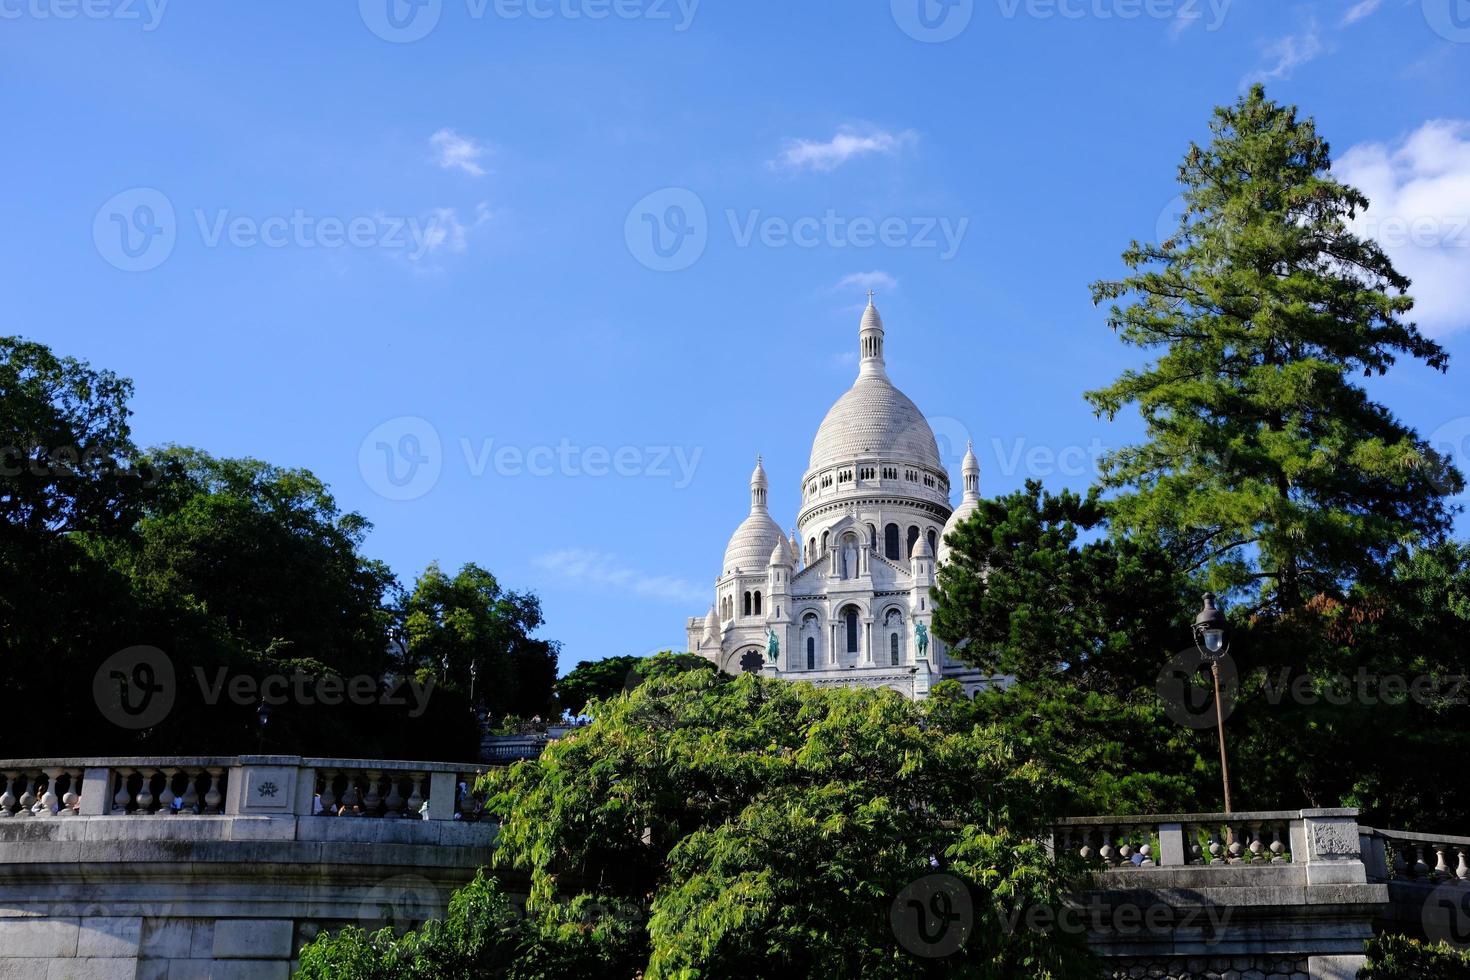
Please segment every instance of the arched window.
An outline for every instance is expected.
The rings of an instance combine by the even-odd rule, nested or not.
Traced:
[[[760,590],[753,593],[753,606],[755,615],[762,615],[762,600]]]
[[[752,609],[752,598],[751,593],[748,591],[744,593],[743,602],[743,615],[747,616],[751,615]]]
[[[810,563],[815,560],[817,556],[816,543],[815,537],[812,537],[809,541],[808,545],[807,562]]]
[[[918,526],[911,526],[908,530],[906,557],[911,557],[916,543],[919,537],[920,532]]]
[[[888,523],[885,528],[884,554],[888,559],[896,560],[900,559],[900,529],[896,523]]]
[[[828,550],[829,536],[829,532],[824,531],[821,537],[821,550],[824,554]]]
[[[878,545],[878,539],[876,527],[871,523],[867,525],[869,532],[868,547],[875,550]]]
[[[897,666],[899,663],[899,640],[897,632],[890,634],[890,653],[891,665]]]
[[[931,554],[937,554],[937,539],[936,532],[932,529],[927,532],[928,545],[929,544]]]
[[[847,639],[847,653],[857,653],[859,649],[859,633],[858,610],[853,607],[848,607],[845,614]]]
[[[815,670],[815,638],[808,636],[806,644],[806,648],[807,670]]]

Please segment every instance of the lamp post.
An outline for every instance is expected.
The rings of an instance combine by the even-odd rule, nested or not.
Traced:
[[[266,727],[269,722],[273,707],[262,696],[256,715],[258,729],[257,754],[263,751],[263,743]]]
[[[1222,611],[1217,608],[1215,593],[1206,593],[1203,597],[1203,607],[1195,619],[1193,630],[1195,643],[1202,656],[1210,662],[1213,680],[1224,797],[1224,809],[1226,814],[1233,812],[1225,741],[1219,661],[1229,653],[1226,619]]]

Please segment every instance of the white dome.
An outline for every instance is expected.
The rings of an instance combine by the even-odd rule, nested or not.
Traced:
[[[860,458],[880,458],[886,461],[913,462],[937,471],[943,470],[935,437],[926,419],[912,401],[880,374],[860,378],[830,409],[820,426],[812,446],[809,469],[814,470]]]
[[[783,531],[764,510],[751,513],[740,525],[730,539],[724,556],[723,571],[727,575],[739,567],[743,572],[764,574],[772,554],[778,543],[784,543]]]
[[[937,564],[942,564],[947,561],[951,549],[945,542],[946,536],[978,509],[980,497],[979,492],[980,468],[973,451],[973,444],[969,444],[962,463],[963,499],[948,519],[941,534],[937,551]]]

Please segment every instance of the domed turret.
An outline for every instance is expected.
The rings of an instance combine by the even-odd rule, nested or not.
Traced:
[[[870,295],[860,326],[860,370],[854,385],[836,401],[821,423],[813,443],[809,464],[809,472],[858,459],[881,459],[886,462],[911,463],[942,472],[942,464],[933,431],[915,404],[892,384],[886,374],[884,356],[884,329],[881,317]]]
[[[942,565],[949,557],[949,548],[945,541],[946,536],[961,522],[968,518],[977,510],[980,498],[979,488],[980,468],[971,443],[968,447],[962,463],[963,491],[963,499],[945,524],[938,547],[937,562]]]
[[[760,571],[765,568],[774,547],[785,539],[783,533],[767,511],[768,481],[759,456],[750,480],[751,504],[749,516],[742,522],[730,539],[726,551],[723,566],[723,574],[730,574],[738,568],[746,572]]]
[[[703,640],[704,643],[716,643],[719,637],[720,625],[715,605],[712,604],[705,620]]]
[[[783,538],[772,548],[768,563],[772,567],[787,568],[792,564],[790,550],[790,543]]]

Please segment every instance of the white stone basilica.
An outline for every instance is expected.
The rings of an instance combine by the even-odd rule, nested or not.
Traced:
[[[860,368],[855,384],[830,408],[814,439],[795,531],[788,538],[768,513],[768,479],[759,459],[752,475],[750,513],[730,537],[709,615],[688,619],[688,650],[707,657],[726,672],[755,671],[820,684],[891,688],[920,699],[941,679],[958,679],[969,693],[1006,682],[951,661],[931,629],[936,564],[945,559],[944,535],[974,510],[979,498],[979,467],[971,448],[963,458],[963,501],[951,510],[950,485],[933,432],[922,413],[887,377],[884,365],[884,327],[871,295],[860,324]]]

